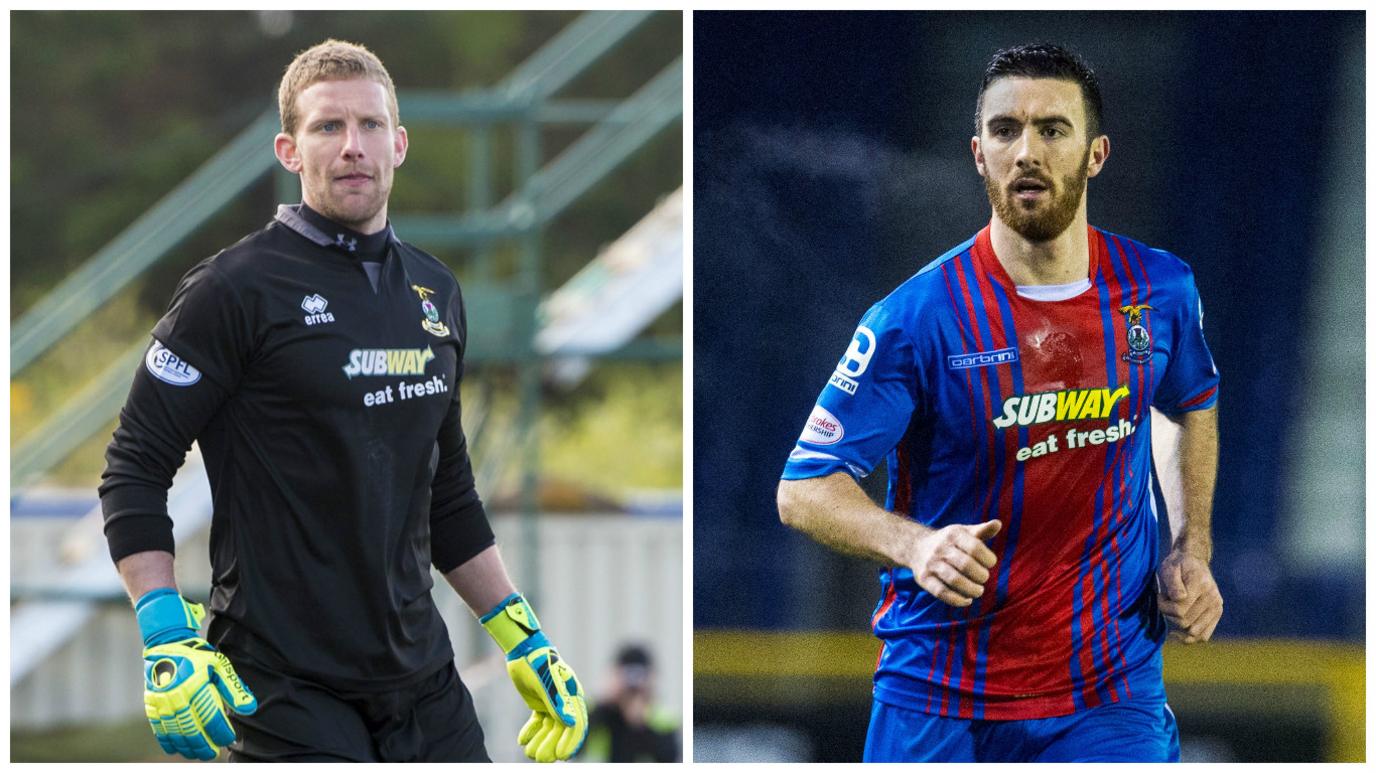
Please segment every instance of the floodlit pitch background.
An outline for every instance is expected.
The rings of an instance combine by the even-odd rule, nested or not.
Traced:
[[[809,411],[865,309],[927,263],[987,224],[990,209],[969,151],[977,89],[988,59],[999,47],[1044,40],[1066,44],[1085,55],[1101,77],[1112,156],[1089,186],[1089,222],[1179,254],[1192,266],[1204,301],[1206,335],[1222,375],[1220,403],[1221,458],[1214,515],[1215,572],[1225,600],[1224,618],[1209,645],[1166,647],[1166,677],[1187,760],[1364,760],[1364,226],[1364,19],[1361,13],[916,13],[744,14],[699,12],[694,19],[695,759],[857,760],[862,753],[876,643],[867,630],[879,592],[875,565],[838,555],[779,525],[774,499],[777,478]],[[876,473],[866,487],[882,498],[884,476]]]
[[[605,691],[615,651],[627,641],[646,644],[656,660],[658,707],[680,716],[683,696],[682,565],[682,17],[674,12],[425,13],[247,12],[16,12],[11,17],[11,130],[11,358],[11,389],[11,748],[14,761],[166,760],[142,717],[138,630],[105,548],[95,490],[117,411],[151,329],[187,268],[268,222],[279,202],[299,202],[297,180],[271,171],[277,80],[295,53],[331,36],[363,43],[378,54],[394,77],[411,143],[407,162],[397,171],[390,211],[399,235],[445,260],[465,287],[472,338],[463,386],[465,420],[480,485],[511,572],[594,700]],[[461,673],[475,696],[492,758],[522,760],[514,736],[529,713],[509,682],[501,653],[438,575],[435,596],[449,626]],[[170,496],[179,537],[178,572],[186,596],[206,599],[208,490],[195,452]],[[92,257],[119,257],[96,282],[80,272]],[[142,274],[127,266],[155,253],[160,258]]]

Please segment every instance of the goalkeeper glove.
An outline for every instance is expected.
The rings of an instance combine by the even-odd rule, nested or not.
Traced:
[[[513,593],[480,619],[481,623],[507,654],[507,670],[519,693],[533,712],[518,735],[518,741],[529,758],[542,762],[568,759],[582,747],[588,728],[587,707],[583,690],[572,669],[560,656],[546,637],[529,605],[519,593]]]
[[[252,714],[257,708],[256,698],[240,680],[228,658],[198,636],[197,630],[205,615],[203,605],[186,602],[174,588],[162,588],[147,592],[136,602],[136,612],[144,643],[145,705],[147,718],[163,751],[193,759],[212,760],[218,755],[219,747],[229,744],[236,737],[224,710],[225,701],[239,714]]]

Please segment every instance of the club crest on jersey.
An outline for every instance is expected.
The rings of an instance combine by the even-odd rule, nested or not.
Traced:
[[[440,337],[448,336],[450,331],[440,320],[439,312],[436,306],[429,300],[429,296],[433,294],[433,290],[413,284],[411,288],[416,291],[421,301],[421,307],[425,318],[421,323],[422,328],[433,335]]]
[[[1139,364],[1148,361],[1151,356],[1151,338],[1149,332],[1143,323],[1143,312],[1153,308],[1146,304],[1122,306],[1119,311],[1127,316],[1128,327],[1126,334],[1126,340],[1129,350],[1121,357],[1126,361]]]

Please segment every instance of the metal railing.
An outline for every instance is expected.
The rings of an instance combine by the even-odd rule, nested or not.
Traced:
[[[251,185],[277,166],[274,156],[264,151],[280,127],[275,109],[265,111],[220,151],[23,314],[11,328],[11,376],[24,369],[89,315],[188,237]],[[546,103],[546,99],[598,61],[653,14],[645,11],[585,12],[489,91],[456,95],[432,91],[402,92],[398,98],[404,116],[413,121],[487,125],[504,122],[563,123],[603,123],[637,119],[618,111],[617,102],[594,100]],[[447,226],[468,232],[458,243],[515,236],[522,232],[502,224],[503,219],[475,215]]]
[[[549,99],[638,28],[652,12],[584,13],[492,89],[448,97],[429,91],[399,93],[400,109],[407,120],[469,126],[472,130],[469,193],[473,211],[461,217],[397,216],[392,221],[407,240],[429,245],[486,245],[502,239],[518,243],[521,261],[515,280],[492,285],[504,302],[516,345],[502,350],[507,362],[518,365],[522,403],[513,424],[488,434],[509,435],[507,445],[496,444],[502,456],[523,455],[524,489],[533,498],[536,448],[534,433],[541,355],[533,345],[540,294],[540,229],[682,114],[681,60],[677,60],[624,101]],[[279,127],[275,110],[261,114],[224,148],[22,315],[11,329],[11,377],[32,364],[98,308],[171,251],[238,196],[278,166],[266,150]],[[35,482],[117,415],[147,343],[142,339],[134,344],[12,448],[11,483],[17,489]],[[46,632],[42,645],[20,649],[51,652],[92,614],[97,594],[79,598],[38,600],[13,605],[30,632]],[[487,154],[494,124],[513,124],[517,189],[495,206],[491,205],[492,171]],[[592,129],[542,169],[539,127],[552,123],[590,123]],[[208,492],[199,478],[197,516],[177,519],[182,530],[209,516]],[[532,499],[527,499],[519,530],[532,546],[538,541]],[[533,585],[541,582],[533,548],[515,570]],[[284,186],[279,176],[279,191],[294,197],[294,176]],[[93,565],[107,576],[113,569],[99,556]],[[490,480],[494,458],[484,467]]]
[[[650,16],[650,12],[592,12],[582,15],[489,91],[445,97],[433,92],[404,92],[398,97],[407,120],[484,124],[522,120],[527,137],[539,122],[597,118],[593,127],[558,157],[538,170],[538,142],[518,143],[522,166],[532,170],[520,187],[499,204],[460,216],[398,215],[392,222],[408,240],[428,245],[473,246],[502,239],[529,238],[682,114],[681,60],[677,60],[636,93],[621,102],[542,102],[612,49]],[[278,128],[276,111],[267,111],[236,136],[229,144],[22,315],[11,333],[11,377],[49,350],[86,317],[167,254],[252,184],[277,166],[273,155],[264,152]],[[13,447],[11,483],[18,487],[35,481],[116,416],[146,341],[139,341]],[[538,294],[539,239],[528,244],[523,279],[500,291],[514,318],[534,315]],[[528,368],[539,367],[527,334],[522,348],[497,347]],[[483,164],[473,171],[475,199],[487,200],[490,170]],[[520,430],[528,432],[533,419],[527,417]]]

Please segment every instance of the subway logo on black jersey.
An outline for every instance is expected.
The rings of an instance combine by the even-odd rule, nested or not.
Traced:
[[[362,376],[424,375],[427,364],[436,356],[428,345],[423,349],[355,349],[350,352],[348,364],[343,366],[343,370],[350,379]]]

